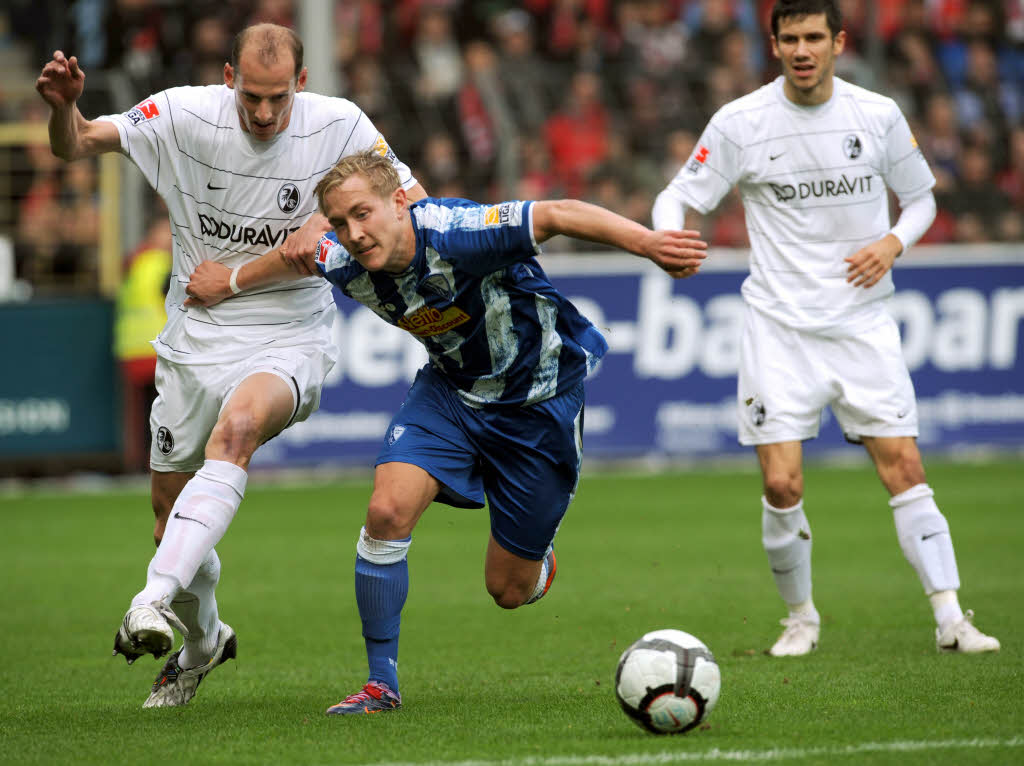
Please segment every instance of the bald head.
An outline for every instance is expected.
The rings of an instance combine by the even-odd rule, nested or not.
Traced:
[[[231,53],[231,65],[237,72],[243,52],[253,51],[262,65],[269,67],[290,56],[294,64],[294,77],[298,77],[303,67],[303,44],[298,35],[289,28],[269,23],[262,23],[244,28],[235,38]]]

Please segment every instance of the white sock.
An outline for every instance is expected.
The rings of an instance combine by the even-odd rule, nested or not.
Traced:
[[[762,518],[762,540],[780,596],[792,608],[809,604],[813,607],[811,596],[811,554],[812,544],[809,525],[803,510],[802,500],[792,507],[784,509],[775,508],[762,496],[763,511]]]
[[[960,621],[964,616],[956,591],[952,590],[946,590],[930,594],[929,599],[932,606],[936,623],[939,628],[944,630],[947,626]]]
[[[789,604],[789,617],[798,619],[809,622],[820,624],[820,616],[812,600],[808,600],[798,604]]]
[[[146,587],[133,599],[132,605],[147,604],[157,600],[172,601],[185,586],[192,583],[200,566],[223,536],[231,522],[243,497],[248,474],[242,468],[225,461],[206,460],[203,466],[184,487],[172,508],[161,543],[148,568]]]
[[[216,550],[211,550],[200,566],[191,584],[177,595],[171,605],[174,611],[189,631],[188,637],[184,642],[184,647],[179,659],[179,665],[185,669],[202,665],[209,661],[215,650],[219,639],[220,623],[214,591],[219,580],[221,565]]]
[[[948,524],[933,500],[933,491],[925,482],[892,497],[889,502],[893,510],[894,523],[901,548],[906,558],[917,573],[926,594],[958,590],[960,585],[957,566]]]

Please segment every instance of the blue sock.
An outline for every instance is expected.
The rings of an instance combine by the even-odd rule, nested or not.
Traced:
[[[385,565],[373,564],[357,554],[355,570],[355,590],[369,666],[369,680],[383,681],[398,694],[397,662],[401,611],[407,598],[409,582],[407,559],[403,559],[395,564]]]

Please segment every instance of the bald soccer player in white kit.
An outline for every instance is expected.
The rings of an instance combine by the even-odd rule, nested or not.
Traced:
[[[303,265],[329,225],[316,210],[315,185],[344,156],[371,149],[392,160],[412,201],[426,194],[359,107],[346,100],[303,92],[307,78],[301,41],[292,30],[268,23],[246,28],[236,37],[222,85],[172,88],[150,96],[126,113],[86,120],[76,106],[86,79],[76,60],[57,51],[43,69],[35,87],[51,109],[49,128],[52,152],[68,161],[117,150],[133,162],[166,202],[173,231],[173,268],[166,303],[168,321],[155,342],[157,398],[152,407],[151,488],[157,550],[148,567],[145,587],[133,600],[115,637],[114,651],[131,662],[146,654],[162,657],[174,646],[173,626],[183,634],[183,647],[170,656],[154,683],[144,707],[180,706],[189,702],[201,680],[214,668],[237,654],[237,636],[219,617],[214,591],[221,572],[215,546],[230,524],[244,495],[249,461],[258,446],[317,409],[323,381],[338,357],[331,335],[336,313],[330,285]],[[234,269],[274,249],[307,278],[240,293],[235,299],[210,308],[186,307],[188,275],[204,260],[216,261]]]
[[[918,427],[915,393],[902,354],[898,327],[885,306],[893,291],[892,261],[924,234],[935,217],[934,178],[895,101],[834,77],[834,64],[846,41],[835,0],[778,0],[772,10],[772,48],[784,72],[775,81],[722,107],[710,120],[692,156],[656,200],[652,214],[655,229],[682,229],[687,208],[707,215],[735,185],[742,197],[751,247],[750,273],[741,287],[747,310],[741,345],[737,397],[739,442],[756,447],[763,478],[762,540],[780,596],[789,607],[782,634],[769,651],[772,656],[803,656],[817,647],[821,622],[811,594],[811,532],[803,506],[802,441],[817,436],[822,408],[830,406],[849,440],[863,443],[890,498],[896,532],[903,553],[919,577],[933,609],[938,650],[971,653],[999,650],[999,640],[978,631],[956,596],[960,583],[948,523],[932,497],[916,442]],[[897,195],[902,211],[896,224],[890,226],[887,187]]]

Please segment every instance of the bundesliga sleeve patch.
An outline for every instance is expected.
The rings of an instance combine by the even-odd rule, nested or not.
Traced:
[[[331,253],[336,243],[325,234],[319,239],[315,253],[315,262],[324,272],[328,271],[328,264]]]
[[[398,162],[397,156],[390,147],[382,135],[379,134],[375,143],[374,150],[380,156],[388,159],[393,164]]]
[[[499,204],[487,207],[484,213],[484,218],[483,222],[485,226],[508,225],[513,219],[513,203],[509,202]]]
[[[318,243],[317,247],[316,262],[322,265],[326,263],[327,255],[330,248],[330,240],[322,236]]]
[[[152,99],[147,99],[134,107],[123,115],[135,126],[159,116],[160,114],[158,107]]]

